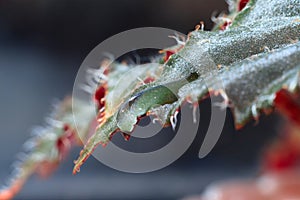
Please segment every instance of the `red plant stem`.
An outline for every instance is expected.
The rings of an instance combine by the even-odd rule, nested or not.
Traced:
[[[300,104],[296,97],[291,94],[291,93],[284,89],[282,89],[276,93],[276,98],[275,96],[274,104],[276,109],[283,114],[290,120],[296,124],[300,126]]]

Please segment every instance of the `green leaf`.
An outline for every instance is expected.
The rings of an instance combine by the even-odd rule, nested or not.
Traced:
[[[300,36],[299,5],[299,0],[283,0],[277,1],[253,0],[236,16],[233,25],[224,31],[207,32],[203,31],[195,31],[191,33],[189,39],[183,49],[169,58],[159,78],[153,83],[143,86],[121,96],[126,98],[119,101],[124,103],[113,113],[112,118],[102,124],[86,145],[75,165],[75,172],[79,168],[99,143],[106,144],[113,133],[118,130],[128,133],[132,131],[139,117],[149,114],[156,114],[161,120],[167,124],[170,118],[185,100],[192,99],[192,103],[202,99],[207,96],[208,91],[221,92],[228,100],[234,112],[236,125],[242,125],[252,117],[257,117],[260,110],[271,107],[276,92],[285,86],[292,90],[299,84],[298,78],[299,66],[299,45],[298,41]],[[216,82],[216,75],[223,83],[223,89]],[[132,74],[136,69],[138,73],[138,68],[134,68]]]

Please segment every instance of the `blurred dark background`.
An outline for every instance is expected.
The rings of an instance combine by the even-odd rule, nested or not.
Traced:
[[[122,31],[134,28],[150,26],[169,28],[184,33],[191,32],[199,21],[205,21],[205,29],[209,30],[213,26],[210,18],[213,11],[221,12],[227,10],[227,6],[224,0],[163,0],[159,1],[147,0],[98,0],[78,1],[55,0],[41,1],[36,0],[12,1],[1,0],[0,5],[0,89],[1,93],[0,114],[1,139],[0,144],[0,183],[3,184],[12,170],[11,164],[16,158],[17,153],[22,151],[22,145],[30,135],[31,126],[44,124],[44,117],[50,110],[53,99],[61,99],[67,94],[71,94],[77,70],[85,57],[94,47],[107,38]],[[79,152],[79,148],[75,149],[69,157],[53,176],[45,181],[33,176],[15,199],[81,199],[85,198],[98,199],[177,199],[188,195],[200,193],[206,186],[214,181],[226,178],[250,176],[257,173],[258,160],[264,145],[268,143],[276,134],[277,130],[280,126],[279,119],[274,115],[262,118],[257,126],[251,123],[240,131],[235,131],[233,127],[232,114],[228,112],[225,127],[220,140],[212,152],[206,158],[199,160],[198,151],[208,123],[210,102],[206,100],[201,106],[201,122],[198,136],[187,152],[178,160],[167,168],[147,174],[129,174],[116,171],[103,165],[92,157],[87,161],[81,172],[75,176],[71,175],[74,160]]]

